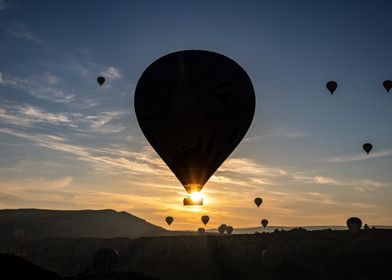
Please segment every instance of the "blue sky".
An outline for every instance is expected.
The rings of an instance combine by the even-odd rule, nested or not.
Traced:
[[[211,227],[225,222],[235,227],[258,226],[262,218],[268,218],[271,225],[343,225],[348,216],[359,216],[369,224],[391,224],[392,167],[392,94],[383,90],[382,81],[392,78],[391,1],[104,1],[0,1],[0,208],[11,208],[99,209],[108,208],[128,211],[163,227],[166,215],[175,217],[173,229],[193,229],[203,214],[209,214]],[[136,121],[133,106],[134,88],[141,74],[148,65],[163,55],[183,49],[202,49],[218,52],[235,60],[247,71],[254,85],[257,103],[254,120],[244,140],[202,190],[208,201],[203,208],[188,208],[181,206],[185,191],[146,141]],[[338,88],[332,97],[324,87],[328,80],[337,80]],[[361,147],[364,142],[372,142],[374,147],[370,155],[366,155]],[[96,84],[97,75],[104,75],[108,80],[102,88]],[[265,200],[259,210],[252,202],[257,195]]]

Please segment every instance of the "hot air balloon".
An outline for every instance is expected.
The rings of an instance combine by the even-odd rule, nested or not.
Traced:
[[[201,217],[201,220],[205,226],[209,221],[209,216],[205,215]]]
[[[223,224],[218,227],[218,231],[220,234],[224,234],[227,228],[227,225],[225,224]]]
[[[364,230],[369,230],[370,229],[368,225],[369,224],[365,224],[364,226]]]
[[[169,216],[167,217],[165,218],[167,219],[165,219],[168,225],[170,226],[174,219],[172,218],[174,217]]]
[[[350,232],[350,233],[355,234],[359,232],[362,225],[362,221],[358,218],[356,217],[352,217],[348,219],[346,223],[348,228]]]
[[[262,218],[261,223],[264,228],[266,228],[268,224],[268,220],[267,219],[263,219]]]
[[[203,228],[198,228],[197,232],[199,236],[200,235],[204,235],[205,233],[205,229]]]
[[[233,227],[232,226],[228,226],[226,229],[228,235],[231,235],[233,231]]]
[[[389,92],[392,87],[392,81],[390,80],[385,80],[383,83],[383,85],[387,92]]]
[[[199,193],[208,180],[238,145],[246,133],[252,121],[255,109],[255,95],[252,83],[248,75],[237,63],[225,56],[214,52],[198,50],[186,50],[165,55],[154,62],[143,72],[136,86],[134,101],[136,115],[140,128],[151,145],[179,180],[187,192],[191,197],[184,198],[184,205],[202,205],[204,201],[200,198],[192,199],[193,195]]]
[[[262,202],[262,198],[258,197],[254,199],[254,201],[258,208],[262,203],[263,201]]]
[[[326,83],[326,86],[329,91],[330,91],[330,92],[332,96],[334,92],[337,88],[337,83],[334,81],[330,81]]]
[[[368,143],[364,143],[366,144],[362,144],[364,145],[362,146],[366,153],[369,154],[369,153],[372,149],[373,145],[372,147],[372,144]]]
[[[104,83],[106,79],[104,77],[100,76],[98,78],[97,76],[97,81],[100,86],[102,86]]]

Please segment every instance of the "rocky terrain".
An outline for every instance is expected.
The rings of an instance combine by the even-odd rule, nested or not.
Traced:
[[[77,239],[69,238],[52,238],[35,241],[25,245],[20,251],[27,259],[44,268],[57,273],[62,276],[72,276],[90,273],[93,269],[93,254],[101,248],[113,248],[119,252],[119,261],[117,269],[123,271],[130,270],[162,279],[304,279],[343,279],[392,279],[392,230],[363,230],[355,236],[346,231],[307,231],[303,229],[295,229],[290,231],[248,235],[216,236],[218,235],[190,236],[146,237],[133,239],[123,238],[110,239],[88,238]]]

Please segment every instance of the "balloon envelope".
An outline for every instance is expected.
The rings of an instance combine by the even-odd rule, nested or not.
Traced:
[[[223,224],[218,227],[218,231],[220,234],[224,234],[227,228],[227,225],[225,224]]]
[[[233,231],[233,227],[232,226],[228,226],[226,229],[227,233],[230,235],[231,235]]]
[[[165,218],[167,219],[165,219],[168,225],[170,226],[174,219],[172,218],[174,217],[169,216],[167,217]]]
[[[100,86],[102,86],[104,84],[105,80],[105,78],[101,76],[99,77],[97,77],[97,81]]]
[[[255,109],[255,96],[253,86],[246,72],[234,61],[222,55],[213,52],[197,50],[187,50],[169,54],[160,58],[151,64],[144,72],[137,83],[134,101],[136,116],[141,129],[151,145],[176,176],[188,193],[199,192],[212,175],[238,145],[246,133],[252,121]]]
[[[392,87],[392,81],[390,80],[385,80],[383,83],[383,85],[387,92],[389,92]]]
[[[262,203],[262,199],[259,197],[257,197],[257,199],[256,197],[254,201],[258,208]]]
[[[337,83],[334,81],[331,81],[327,82],[326,86],[329,91],[330,91],[331,95],[332,95],[337,88]]]
[[[197,233],[200,235],[204,235],[205,231],[205,229],[203,228],[198,228]]]
[[[348,228],[351,233],[357,233],[359,232],[362,225],[362,220],[356,217],[352,217],[348,219],[346,223]]]
[[[209,221],[209,216],[205,215],[201,217],[201,220],[205,226]]]
[[[368,143],[364,143],[366,144],[363,144],[363,148],[368,155],[369,153],[372,149],[373,145],[372,147],[372,144]]]
[[[261,222],[262,226],[265,228],[268,224],[268,220],[266,219],[262,219]]]

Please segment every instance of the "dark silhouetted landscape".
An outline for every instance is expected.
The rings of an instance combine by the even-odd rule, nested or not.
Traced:
[[[392,253],[392,229],[373,229],[363,230],[354,235],[347,230],[307,230],[303,228],[297,228],[264,233],[221,235],[215,232],[208,232],[202,236],[198,236],[195,231],[181,232],[166,231],[128,213],[109,210],[61,211],[28,209],[0,210],[0,216],[2,263],[6,264],[8,279],[30,275],[43,279],[59,279],[63,277],[70,279],[253,279],[378,279],[391,279]],[[13,228],[24,228],[24,241],[13,235]],[[104,254],[97,262],[96,253],[107,249],[109,256]],[[114,259],[109,255],[114,252]],[[111,266],[107,268],[106,261]],[[104,222],[98,222],[104,218]],[[19,267],[24,269],[13,269]]]

